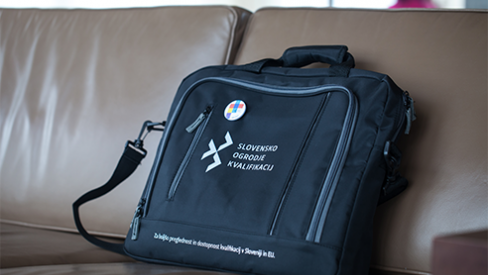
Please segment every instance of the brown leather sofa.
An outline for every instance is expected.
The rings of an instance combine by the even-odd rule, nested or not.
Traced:
[[[299,8],[266,8],[252,14],[240,8],[223,6],[204,6],[106,10],[68,10],[0,9],[0,205],[1,209],[0,254],[0,274],[221,274],[214,272],[142,263],[95,247],[76,233],[70,206],[81,194],[102,184],[109,178],[127,140],[136,138],[143,121],[165,119],[176,88],[186,75],[203,66],[219,64],[241,64],[267,57],[277,58],[289,46],[328,44],[346,44],[356,59],[356,67],[389,74],[399,86],[409,91],[416,102],[417,117],[410,134],[402,139],[400,146],[404,153],[402,172],[410,181],[410,186],[404,193],[379,207],[375,219],[375,242],[371,263],[371,274],[430,274],[430,261],[433,237],[488,228],[487,177],[487,11],[411,10],[355,10]],[[82,207],[81,215],[85,225],[92,232],[117,241],[125,235],[151,166],[160,134],[154,132],[145,140],[149,155],[136,173],[109,195]]]

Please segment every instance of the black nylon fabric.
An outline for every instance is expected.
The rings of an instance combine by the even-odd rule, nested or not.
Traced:
[[[348,74],[337,74],[337,68],[309,69],[277,67],[281,62],[259,62],[259,70],[248,70],[254,65],[206,67],[192,74],[182,82],[173,103],[152,170],[124,246],[125,253],[139,260],[158,263],[166,263],[246,274],[280,275],[293,274],[356,275],[368,273],[372,239],[372,221],[387,171],[383,150],[387,141],[395,142],[404,129],[408,99],[387,75],[347,67]],[[346,46],[334,46],[330,51],[320,52],[324,47],[293,48],[293,65],[331,59],[338,64],[348,55]],[[326,57],[328,52],[341,56]],[[312,49],[314,53],[306,54],[307,49]]]

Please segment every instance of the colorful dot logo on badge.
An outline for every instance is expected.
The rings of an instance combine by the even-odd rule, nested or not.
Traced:
[[[224,111],[224,115],[226,119],[230,121],[234,121],[239,119],[243,116],[246,111],[246,104],[241,100],[236,100],[227,105],[227,106]]]

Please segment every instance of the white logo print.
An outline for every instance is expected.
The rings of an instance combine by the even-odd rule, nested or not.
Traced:
[[[202,156],[201,160],[202,160],[213,154],[213,158],[214,162],[208,166],[205,172],[207,172],[220,165],[221,163],[220,156],[219,158],[218,152],[228,147],[233,144],[233,142],[229,132],[227,132],[225,136],[225,140],[226,142],[220,145],[218,149],[217,150],[214,142],[212,138],[207,146],[209,146],[209,150],[205,152]]]

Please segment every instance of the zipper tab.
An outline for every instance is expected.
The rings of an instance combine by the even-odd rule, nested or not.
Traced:
[[[131,239],[132,241],[136,241],[138,239],[140,223],[139,220],[140,220],[140,216],[138,215],[136,216],[135,216],[132,223],[133,227]]]
[[[405,134],[409,134],[410,132],[411,127],[411,123],[416,120],[416,114],[414,106],[414,101],[410,96],[408,92],[407,91],[404,93],[406,100],[405,105],[407,109],[405,115],[406,113],[406,117],[407,121],[406,120]]]
[[[186,130],[188,133],[192,133],[207,117],[210,114],[211,108],[210,106],[203,111],[193,123],[186,128]]]
[[[192,140],[184,157],[179,167],[175,176],[174,177],[169,189],[167,199],[172,200],[178,188],[180,182],[191,158],[196,148],[205,129],[212,111],[212,109],[209,105],[199,116],[195,122],[186,129],[188,133],[190,133],[196,130],[195,134],[193,136]]]
[[[138,239],[139,232],[140,226],[140,218],[142,217],[143,213],[143,207],[145,203],[145,202],[144,198],[139,204],[136,209],[130,228],[132,228],[132,232],[131,239],[132,240],[134,241]]]

